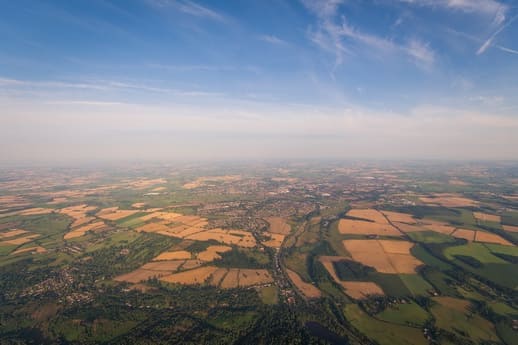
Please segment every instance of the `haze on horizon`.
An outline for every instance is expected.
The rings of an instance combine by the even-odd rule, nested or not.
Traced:
[[[389,1],[331,0],[214,1],[166,0],[83,0],[79,1],[51,0],[0,1],[0,162],[36,162],[130,160],[323,158],[424,159],[518,159],[518,8],[512,0],[409,0]]]

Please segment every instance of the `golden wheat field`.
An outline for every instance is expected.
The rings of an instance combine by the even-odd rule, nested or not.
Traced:
[[[220,284],[221,289],[222,288],[233,288],[238,287],[238,282],[239,270],[237,269],[230,269],[224,277]]]
[[[10,255],[14,255],[28,252],[37,253],[46,253],[47,251],[44,247],[38,246],[35,246],[31,247],[19,249],[11,253]]]
[[[155,261],[144,264],[141,268],[144,269],[148,270],[161,271],[170,271],[171,273],[178,270],[185,262],[185,260],[167,260],[163,261]]]
[[[281,246],[284,240],[285,236],[280,234],[272,233],[264,233],[265,237],[269,237],[269,239],[265,241],[262,242],[264,246],[276,248],[282,247]]]
[[[26,243],[31,242],[36,238],[40,236],[39,234],[33,234],[29,235],[13,239],[1,241],[0,244],[1,245],[21,245]]]
[[[64,239],[70,239],[79,237],[84,235],[87,231],[91,231],[103,228],[105,226],[104,222],[100,221],[96,221],[98,222],[91,223],[80,227],[69,232],[64,235]]]
[[[215,271],[214,271],[209,282],[209,284],[216,287],[220,286],[221,283],[227,274],[229,270],[226,268],[219,268]]]
[[[351,281],[347,281],[342,283],[342,285],[345,289],[346,294],[355,299],[363,299],[373,295],[384,295],[383,290],[376,283],[372,282]]]
[[[416,268],[423,263],[410,254],[410,250],[413,246],[412,243],[404,241],[378,240],[344,240],[343,244],[354,260],[368,266],[374,267],[378,272],[385,273],[415,273]]]
[[[114,278],[115,281],[134,283],[138,283],[142,281],[145,281],[151,278],[158,278],[169,275],[171,272],[167,270],[165,271],[153,270],[149,270],[140,268],[129,273],[120,275]]]
[[[202,260],[200,261],[210,262],[214,260],[222,258],[220,254],[232,250],[232,247],[220,245],[212,245],[208,247],[203,251],[197,254],[197,259]]]
[[[287,223],[285,219],[280,217],[268,217],[270,218],[266,218],[266,220],[269,224],[270,225],[268,231],[272,233],[278,234],[285,235],[289,234],[291,230],[291,226]]]
[[[431,197],[420,197],[419,200],[426,204],[433,204],[442,206],[447,207],[470,207],[477,206],[479,203],[471,199],[466,198],[459,195],[451,194],[436,194]]]
[[[502,226],[505,231],[514,232],[518,232],[518,226],[502,225],[504,226]]]
[[[5,238],[14,237],[23,234],[28,233],[28,231],[20,229],[14,229],[4,232],[0,232],[0,237],[1,239]]]
[[[318,288],[311,284],[303,281],[301,277],[295,272],[290,270],[287,270],[288,275],[290,279],[297,288],[305,297],[310,298],[318,298],[321,296],[321,292]]]
[[[115,210],[112,212],[101,212],[97,214],[98,217],[106,220],[115,221],[120,219],[125,218],[139,212],[138,210]]]
[[[340,233],[344,234],[365,235],[372,235],[395,236],[402,236],[401,232],[391,225],[387,223],[377,223],[366,221],[347,219],[340,219],[338,227]]]
[[[28,209],[16,212],[16,215],[25,216],[34,215],[38,215],[49,214],[54,212],[54,209],[44,208],[31,208],[29,209]]]
[[[171,283],[176,283],[189,285],[200,284],[204,284],[208,279],[218,268],[214,266],[205,266],[190,270],[172,274],[160,278],[160,280]]]
[[[248,232],[240,230],[233,230],[213,229],[200,232],[184,237],[187,239],[202,241],[214,240],[223,243],[227,244],[240,246],[245,247],[253,247],[256,245],[256,241],[252,234]]]
[[[422,225],[412,225],[404,223],[398,222],[393,222],[393,225],[399,229],[401,231],[406,233],[409,232],[414,232],[429,231]]]
[[[414,224],[417,222],[416,221],[410,214],[395,212],[386,211],[382,211],[382,212],[392,223],[397,222],[410,224]]]
[[[513,244],[507,240],[498,235],[482,231],[477,231],[475,237],[475,241],[479,242],[499,244],[509,246],[513,246]]]
[[[238,282],[238,287],[244,287],[265,284],[273,282],[273,278],[267,270],[263,269],[239,269]]]
[[[191,253],[185,250],[181,250],[179,251],[166,252],[162,253],[153,259],[153,261],[172,260],[181,260],[190,259],[191,257]]]
[[[494,215],[481,212],[473,212],[473,216],[478,220],[485,221],[501,223],[501,217],[498,215]]]
[[[455,227],[449,225],[433,222],[435,223],[429,224],[423,224],[423,228],[424,227],[429,230],[430,230],[447,235],[450,235],[455,229]]]
[[[376,210],[372,209],[353,209],[348,212],[347,211],[347,216],[357,218],[359,218],[372,221],[373,223],[387,224],[388,222],[384,215],[380,212]]]
[[[453,237],[458,238],[466,239],[468,241],[474,241],[476,231],[465,229],[456,229],[452,234]]]

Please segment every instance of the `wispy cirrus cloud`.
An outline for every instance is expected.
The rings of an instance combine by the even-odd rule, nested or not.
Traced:
[[[507,47],[499,44],[495,44],[494,41],[494,37],[493,39],[485,40],[479,38],[472,35],[449,28],[448,27],[447,32],[448,32],[467,39],[479,44],[479,50],[484,47],[484,51],[488,49],[489,47],[493,47],[507,53],[518,55],[518,50]]]
[[[165,71],[178,72],[206,71],[207,72],[231,72],[235,71],[244,72],[248,72],[258,74],[262,71],[259,67],[251,65],[245,66],[217,65],[177,65],[159,64],[153,63],[147,65],[147,67],[165,70]]]
[[[147,0],[151,5],[155,7],[162,8],[170,7],[175,9],[186,14],[191,15],[197,17],[210,19],[223,22],[226,21],[226,17],[222,13],[201,5],[195,2],[187,0]]]
[[[102,101],[80,100],[58,100],[56,101],[49,101],[45,102],[45,104],[54,105],[69,105],[90,106],[95,106],[99,107],[110,106],[114,106],[129,105],[129,103],[121,102],[110,102]]]
[[[431,66],[435,61],[435,55],[434,51],[430,48],[428,43],[424,43],[416,39],[412,39],[404,46],[402,48],[407,54],[415,59],[418,63],[423,63],[427,66]]]
[[[340,5],[344,4],[344,0],[302,0],[303,5],[314,13],[320,18],[325,19],[331,18],[335,16]]]
[[[497,48],[505,52],[513,54],[518,55],[518,50],[513,49],[498,45],[496,45]]]
[[[494,41],[498,35],[514,22],[518,17],[518,15],[512,18],[508,21],[502,25],[486,40],[483,43],[479,48],[475,54],[480,55],[484,53],[488,48],[492,46]],[[506,48],[502,49],[502,50],[513,53],[515,52],[511,49]]]
[[[176,96],[206,97],[215,96],[222,96],[222,93],[214,92],[209,92],[201,90],[183,90],[159,86],[150,85],[143,83],[136,83],[107,80],[98,80],[90,82],[68,82],[48,80],[40,81],[12,79],[4,78],[0,77],[0,90],[27,90],[25,89],[48,91],[62,90],[66,91],[72,89],[81,89],[95,91],[116,91],[118,90],[127,91],[131,90],[149,92],[149,93],[166,94]]]
[[[260,40],[271,44],[278,45],[287,45],[288,43],[284,40],[274,35],[259,35],[258,38]]]
[[[316,28],[308,30],[308,36],[311,41],[326,51],[332,52],[335,56],[335,66],[341,65],[344,62],[347,55],[355,55],[361,53],[358,49],[352,49],[360,45],[384,54],[402,54],[412,59],[418,66],[428,68],[434,64],[436,55],[429,45],[416,38],[409,39],[403,42],[399,42],[369,33],[363,31],[349,24],[344,16],[339,14],[339,7],[343,2],[339,0],[330,0],[308,1],[304,0],[303,3],[309,10],[317,16],[318,20]]]
[[[506,13],[509,8],[507,5],[496,0],[398,0],[401,2],[413,4],[415,5],[439,8],[456,11],[460,11],[468,13],[475,13],[492,17],[494,23],[498,25],[502,23],[506,18]]]
[[[45,88],[61,88],[84,89],[101,90],[105,90],[109,89],[109,86],[105,84],[84,83],[80,82],[76,83],[57,81],[44,81],[24,80],[4,78],[0,77],[0,87],[22,87]]]

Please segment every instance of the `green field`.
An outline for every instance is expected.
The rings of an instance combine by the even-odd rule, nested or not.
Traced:
[[[253,322],[256,317],[257,319],[257,313],[252,311],[247,311],[229,310],[227,311],[223,310],[218,312],[214,315],[209,316],[208,323],[218,328],[226,329],[230,330],[245,327]]]
[[[444,243],[453,242],[456,240],[452,237],[447,235],[432,231],[419,231],[415,232],[408,232],[407,234],[412,240],[416,242],[429,243]]]
[[[484,340],[495,341],[499,340],[495,332],[494,326],[490,322],[475,314],[468,313],[468,310],[460,310],[456,305],[452,305],[437,303],[431,308],[431,312],[436,320],[436,325],[441,328],[466,338],[476,339],[476,341]]]
[[[507,262],[503,260],[492,254],[484,244],[478,243],[471,243],[465,245],[450,247],[444,250],[444,253],[447,258],[451,260],[455,260],[454,255],[458,255],[469,256],[474,258],[484,264],[494,263],[495,264],[506,264]]]
[[[490,250],[493,253],[498,253],[513,256],[518,257],[518,247],[516,246],[507,246],[495,244],[485,244],[486,248]]]
[[[502,224],[517,226],[518,226],[518,212],[505,212],[502,216]]]
[[[407,325],[415,327],[421,327],[426,321],[430,316],[427,311],[422,308],[418,305],[413,302],[410,303],[393,305],[388,307],[383,311],[375,316],[379,319],[388,322],[404,325]]]
[[[127,230],[123,230],[111,234],[111,236],[105,239],[99,240],[101,241],[96,241],[86,248],[86,252],[93,252],[100,249],[115,246],[127,245],[136,240],[142,236],[142,234],[132,231]]]
[[[411,296],[412,292],[408,288],[399,275],[395,274],[388,274],[375,272],[369,275],[370,280],[378,284],[387,295],[395,297],[400,297]]]
[[[0,256],[7,255],[13,251],[13,250],[18,247],[15,245],[0,245]]]
[[[421,271],[421,273],[426,280],[439,292],[443,295],[457,296],[458,294],[455,288],[451,286],[453,281],[451,277],[448,276],[444,273],[437,269],[433,268],[426,268]]]
[[[488,302],[488,306],[495,312],[501,315],[508,315],[514,317],[512,318],[517,318],[518,316],[518,309],[512,307],[502,302]]]
[[[329,228],[328,235],[328,243],[329,243],[331,247],[337,255],[342,256],[350,257],[350,253],[346,250],[343,244],[343,241],[346,237],[339,232],[338,229],[338,221],[336,221],[331,224]]]
[[[352,325],[381,345],[427,345],[428,341],[423,336],[421,329],[414,328],[377,320],[369,316],[361,310],[359,306],[353,304],[345,305],[344,312],[346,317]]]
[[[508,345],[518,345],[518,339],[516,336],[516,332],[508,323],[504,322],[500,322],[496,325],[496,329],[497,333],[502,340]]]
[[[117,221],[116,222],[118,226],[123,227],[130,228],[134,228],[144,224],[144,223],[146,223],[139,218],[147,214],[145,213],[140,213],[140,212],[127,217],[126,217]]]
[[[452,266],[446,262],[437,258],[431,254],[421,245],[417,244],[411,250],[411,252],[415,257],[423,262],[428,266],[429,266],[440,269],[445,270],[451,269]]]
[[[51,330],[65,339],[70,342],[82,342],[86,337],[94,339],[98,342],[103,342],[108,341],[121,334],[127,333],[129,331],[138,324],[138,322],[129,320],[123,321],[104,319],[97,319],[92,322],[77,322],[73,320],[63,320],[53,323],[51,327]]]
[[[374,344],[381,345],[406,344],[477,345],[515,344],[517,337],[512,323],[518,316],[516,293],[518,289],[518,247],[470,242],[432,231],[408,232],[399,237],[338,233],[339,221],[349,209],[369,209],[397,211],[414,215],[417,227],[424,228],[426,220],[441,221],[454,227],[491,232],[510,239],[518,234],[504,233],[499,224],[474,220],[472,211],[502,215],[503,224],[518,225],[518,214],[515,199],[503,199],[518,194],[518,186],[505,185],[504,170],[491,166],[470,176],[469,169],[450,169],[448,164],[433,169],[430,163],[382,168],[375,163],[366,167],[348,166],[343,163],[325,167],[319,162],[307,168],[282,162],[279,167],[204,167],[193,164],[180,171],[169,165],[159,172],[154,165],[147,172],[140,169],[107,173],[95,168],[94,176],[106,174],[103,179],[89,181],[91,174],[56,170],[47,188],[43,181],[31,186],[24,174],[18,182],[17,174],[0,175],[0,233],[17,228],[41,235],[28,243],[17,246],[0,246],[0,343],[13,344],[105,343],[110,344]],[[256,246],[242,248],[238,243],[215,260],[194,262],[194,258],[209,246],[224,244],[224,238],[206,241],[177,238],[158,233],[138,232],[135,228],[160,219],[140,220],[152,207],[161,207],[163,211],[208,218],[208,228],[239,229],[251,232],[258,242]],[[411,254],[423,263],[409,274],[386,274],[354,261],[342,243],[351,238],[404,240],[412,242]],[[160,278],[196,265],[243,269],[266,269],[275,278],[272,283],[226,289],[208,285],[171,284]],[[129,210],[136,201],[147,205],[130,216],[113,221],[103,220],[107,226],[64,241],[74,218],[59,213],[59,208],[84,204],[96,208],[87,214],[95,217],[99,209],[110,207]],[[383,289],[385,295],[353,300],[320,262],[321,256],[339,256],[333,267],[340,280],[373,282]],[[145,270],[160,272],[136,284],[113,279],[140,268],[134,276],[149,276],[142,266],[164,251],[189,251],[193,260],[176,270],[176,262],[146,265]],[[288,220],[292,230],[280,249],[262,246],[269,216]],[[471,199],[477,204],[472,207],[449,207],[425,205],[420,197],[440,197],[439,191]],[[288,283],[287,268],[297,272],[303,280],[316,286],[321,292],[321,298],[308,299]],[[22,216],[15,214],[26,207],[3,206],[3,201],[26,198],[27,208],[54,206],[56,214]],[[215,181],[190,189],[182,187],[198,177],[241,175],[237,181]],[[156,185],[139,186],[145,179],[163,178],[167,180],[164,193],[149,193]],[[38,245],[46,247],[47,253],[10,255],[13,250]],[[450,179],[460,179],[469,185],[450,185]],[[62,195],[67,202],[53,205],[52,200]],[[515,179],[517,164],[505,174]],[[390,255],[391,263],[396,267],[400,258]],[[173,228],[175,222],[160,222]]]
[[[299,274],[304,281],[309,282],[311,281],[311,277],[309,275],[307,268],[307,257],[308,255],[304,253],[294,252],[285,258],[284,261],[287,267],[292,270]]]
[[[279,299],[278,292],[278,290],[276,286],[268,286],[270,287],[265,287],[260,289],[259,291],[261,299],[262,300],[264,304],[270,305],[277,304]]]
[[[400,274],[399,276],[402,281],[410,292],[414,295],[427,295],[429,290],[434,289],[431,285],[419,275],[415,274]]]

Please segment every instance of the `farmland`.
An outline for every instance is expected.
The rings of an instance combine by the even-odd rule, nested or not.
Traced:
[[[436,168],[424,165],[376,166],[306,164],[302,170],[299,165],[252,168],[246,166],[182,168],[160,167],[116,170],[103,172],[44,170],[28,173],[18,172],[0,180],[0,264],[1,318],[0,337],[16,343],[27,343],[43,337],[47,343],[137,343],[144,333],[151,336],[151,342],[210,343],[261,343],[258,339],[270,339],[272,343],[282,343],[285,336],[294,342],[312,344],[322,341],[357,344],[456,344],[509,343],[516,333],[512,324],[518,313],[514,295],[517,287],[518,251],[516,233],[518,226],[518,199],[509,198],[518,193],[500,174],[508,170],[486,170],[482,176],[462,166]],[[454,176],[461,168],[463,176]]]
[[[415,273],[416,268],[422,263],[411,255],[410,250],[414,244],[404,241],[374,240],[345,240],[344,245],[348,252],[350,252],[354,260],[368,266],[374,267],[378,272],[385,273]]]

